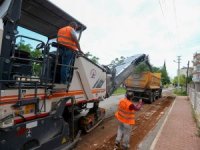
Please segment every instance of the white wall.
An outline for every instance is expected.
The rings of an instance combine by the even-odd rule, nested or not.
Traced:
[[[198,115],[200,115],[200,92],[198,92],[194,89],[193,88],[189,88],[189,97],[192,104],[193,108]]]

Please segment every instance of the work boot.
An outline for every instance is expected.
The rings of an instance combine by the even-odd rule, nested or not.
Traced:
[[[122,144],[122,150],[128,150],[129,148],[130,147],[123,146]]]
[[[120,148],[120,143],[116,142],[114,148],[114,150],[119,150]]]

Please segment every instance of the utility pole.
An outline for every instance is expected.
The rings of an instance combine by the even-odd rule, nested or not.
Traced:
[[[180,65],[181,61],[180,63],[181,57],[182,56],[177,56],[177,61],[174,60],[174,62],[178,64],[178,69],[177,73],[178,81],[178,89],[180,86],[180,76],[179,78],[180,74]]]
[[[189,60],[188,62],[187,68],[186,81],[186,93],[189,93],[187,91],[188,81],[188,77],[189,65]]]
[[[177,61],[178,65],[178,89],[180,86],[180,65],[181,61],[180,63],[181,57],[182,56],[177,56],[178,63]]]

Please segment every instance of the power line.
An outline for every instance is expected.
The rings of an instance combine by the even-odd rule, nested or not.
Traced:
[[[173,0],[173,7],[175,18],[176,29],[177,27],[178,29],[177,16],[176,7],[175,0]]]
[[[179,28],[177,16],[177,12],[175,0],[173,0],[173,6],[175,21],[176,35],[178,48],[181,49],[180,44],[180,39]]]
[[[162,6],[161,2],[162,1],[158,0],[159,2],[160,7],[162,12],[162,14],[164,17],[165,18],[164,12]]]
[[[165,0],[163,0],[163,3],[165,7],[165,9],[167,9],[167,5]]]
[[[171,33],[172,35],[173,33],[175,41],[175,44],[174,42],[174,40],[171,39],[169,42],[174,44],[173,44],[175,49],[179,49],[181,48],[180,46],[179,31],[178,26],[179,28],[178,24],[177,13],[175,0],[170,1],[174,4],[170,5],[171,6],[173,7],[171,7],[173,12],[174,12],[174,15],[175,19],[174,17],[175,25],[175,32],[174,32],[169,29],[169,25],[167,19],[168,21],[167,14],[167,9],[168,11],[167,7],[168,1],[164,0],[158,0],[159,4],[162,14],[162,15],[164,19],[165,24],[168,30],[168,33],[169,37]]]

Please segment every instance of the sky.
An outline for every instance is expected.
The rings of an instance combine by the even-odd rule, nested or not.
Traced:
[[[174,60],[177,60],[177,56],[181,56],[181,67],[186,66],[189,60],[192,67],[192,60],[194,53],[200,51],[200,0],[122,0],[50,0],[56,5],[87,26],[87,28],[83,33],[80,43],[81,47],[84,52],[89,52],[98,57],[100,64],[109,64],[112,60],[121,56],[127,57],[130,56],[143,53],[149,55],[151,64],[154,66],[159,67],[163,66],[165,60],[168,73],[170,77],[176,77],[178,65]]]

